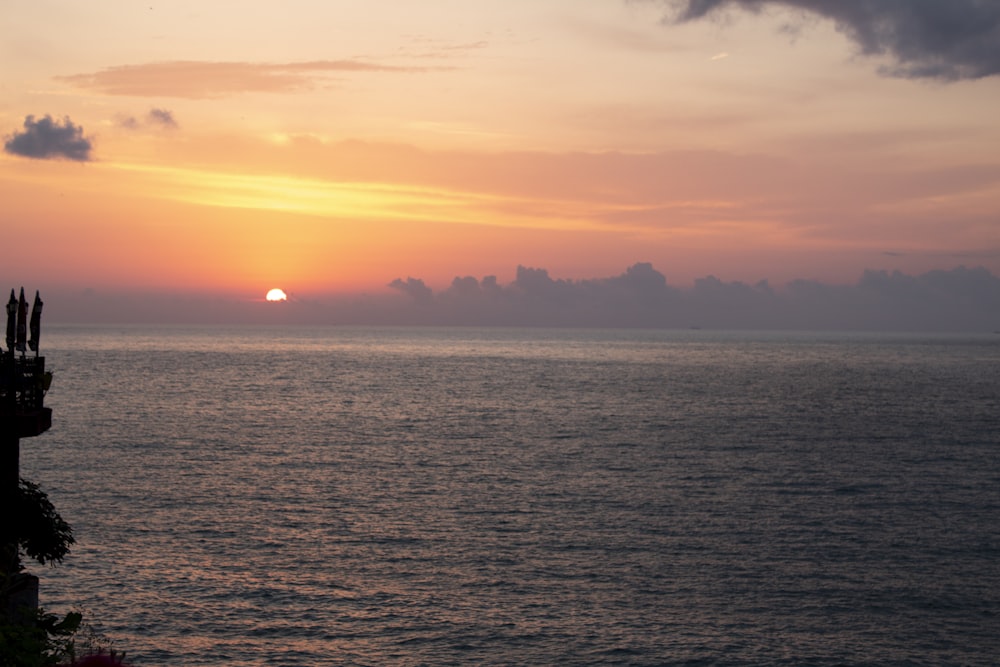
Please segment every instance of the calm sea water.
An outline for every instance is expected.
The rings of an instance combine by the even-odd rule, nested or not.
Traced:
[[[80,609],[140,665],[503,665],[996,664],[1000,658],[1000,336],[908,336],[508,330],[191,328],[49,328],[41,343],[56,379],[46,401],[55,411],[52,431],[22,444],[22,475],[40,483],[75,530],[79,541],[62,567],[38,568],[44,606],[56,610]]]

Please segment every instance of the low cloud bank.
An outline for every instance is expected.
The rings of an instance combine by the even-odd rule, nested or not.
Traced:
[[[1000,280],[986,269],[962,267],[912,276],[897,272],[867,271],[854,285],[830,285],[802,279],[777,290],[764,281],[754,284],[721,281],[713,275],[700,279],[690,288],[673,287],[650,263],[637,263],[618,276],[586,280],[555,279],[545,269],[518,267],[515,281],[502,286],[495,277],[456,277],[448,288],[435,292],[417,277],[391,281],[391,294],[301,298],[290,292],[289,301],[270,305],[261,299],[240,301],[231,298],[175,295],[114,295],[91,290],[70,294],[51,291],[46,294],[46,315],[55,323],[264,323],[268,324],[482,326],[703,329],[991,332],[1000,330]]]
[[[778,291],[764,281],[752,285],[741,282],[724,282],[713,276],[698,279],[692,288],[673,287],[650,263],[638,263],[617,277],[578,281],[554,279],[543,269],[518,267],[515,281],[501,287],[492,276],[480,281],[472,277],[456,278],[449,288],[436,295],[426,288],[417,295],[408,287],[420,280],[396,281],[390,285],[413,298],[407,316],[424,324],[600,327],[837,330],[990,331],[1000,329],[1000,280],[984,268],[959,268],[910,276],[899,272],[867,271],[855,285],[837,286],[801,279]]]

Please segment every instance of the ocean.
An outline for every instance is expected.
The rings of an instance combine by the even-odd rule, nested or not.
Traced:
[[[50,432],[21,442],[21,475],[42,485],[78,538],[62,566],[29,568],[41,577],[41,605],[52,611],[78,610],[137,665],[993,665],[1000,661],[1000,336],[508,329],[48,326],[41,349],[55,378],[45,403],[54,410]]]

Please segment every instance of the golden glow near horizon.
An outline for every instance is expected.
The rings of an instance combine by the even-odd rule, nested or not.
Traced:
[[[239,291],[279,282],[311,291],[381,290],[397,276],[416,276],[439,288],[465,275],[511,277],[518,265],[546,268],[556,277],[576,279],[616,275],[637,261],[650,262],[677,285],[708,274],[744,281],[808,278],[851,283],[867,268],[916,272],[973,263],[1000,273],[1000,233],[992,220],[1000,206],[1000,168],[993,148],[1000,143],[1000,76],[951,81],[884,76],[892,54],[870,58],[826,17],[785,11],[781,6],[677,25],[663,19],[670,3],[566,0],[401,3],[298,0],[234,14],[222,6],[188,0],[152,5],[110,0],[55,13],[23,2],[5,12],[9,38],[0,44],[5,94],[0,107],[0,194],[4,202],[4,229],[29,236],[44,251],[8,256],[4,267],[13,273],[41,272],[57,283]],[[40,153],[43,139],[62,143],[63,153]]]

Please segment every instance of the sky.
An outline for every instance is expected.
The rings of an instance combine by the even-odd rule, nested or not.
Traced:
[[[263,303],[266,291],[279,286],[296,302],[344,307],[360,298],[408,298],[412,305],[450,298],[464,287],[522,289],[532,275],[580,291],[639,275],[663,288],[695,290],[708,284],[789,293],[806,284],[857,290],[879,283],[873,276],[928,286],[939,276],[972,277],[976,290],[1000,270],[1000,0],[424,0],[286,0],[275,2],[102,0],[94,3],[9,0],[0,15],[0,230],[5,238],[0,286],[39,288],[69,313],[69,299],[127,297],[131,303]]]

